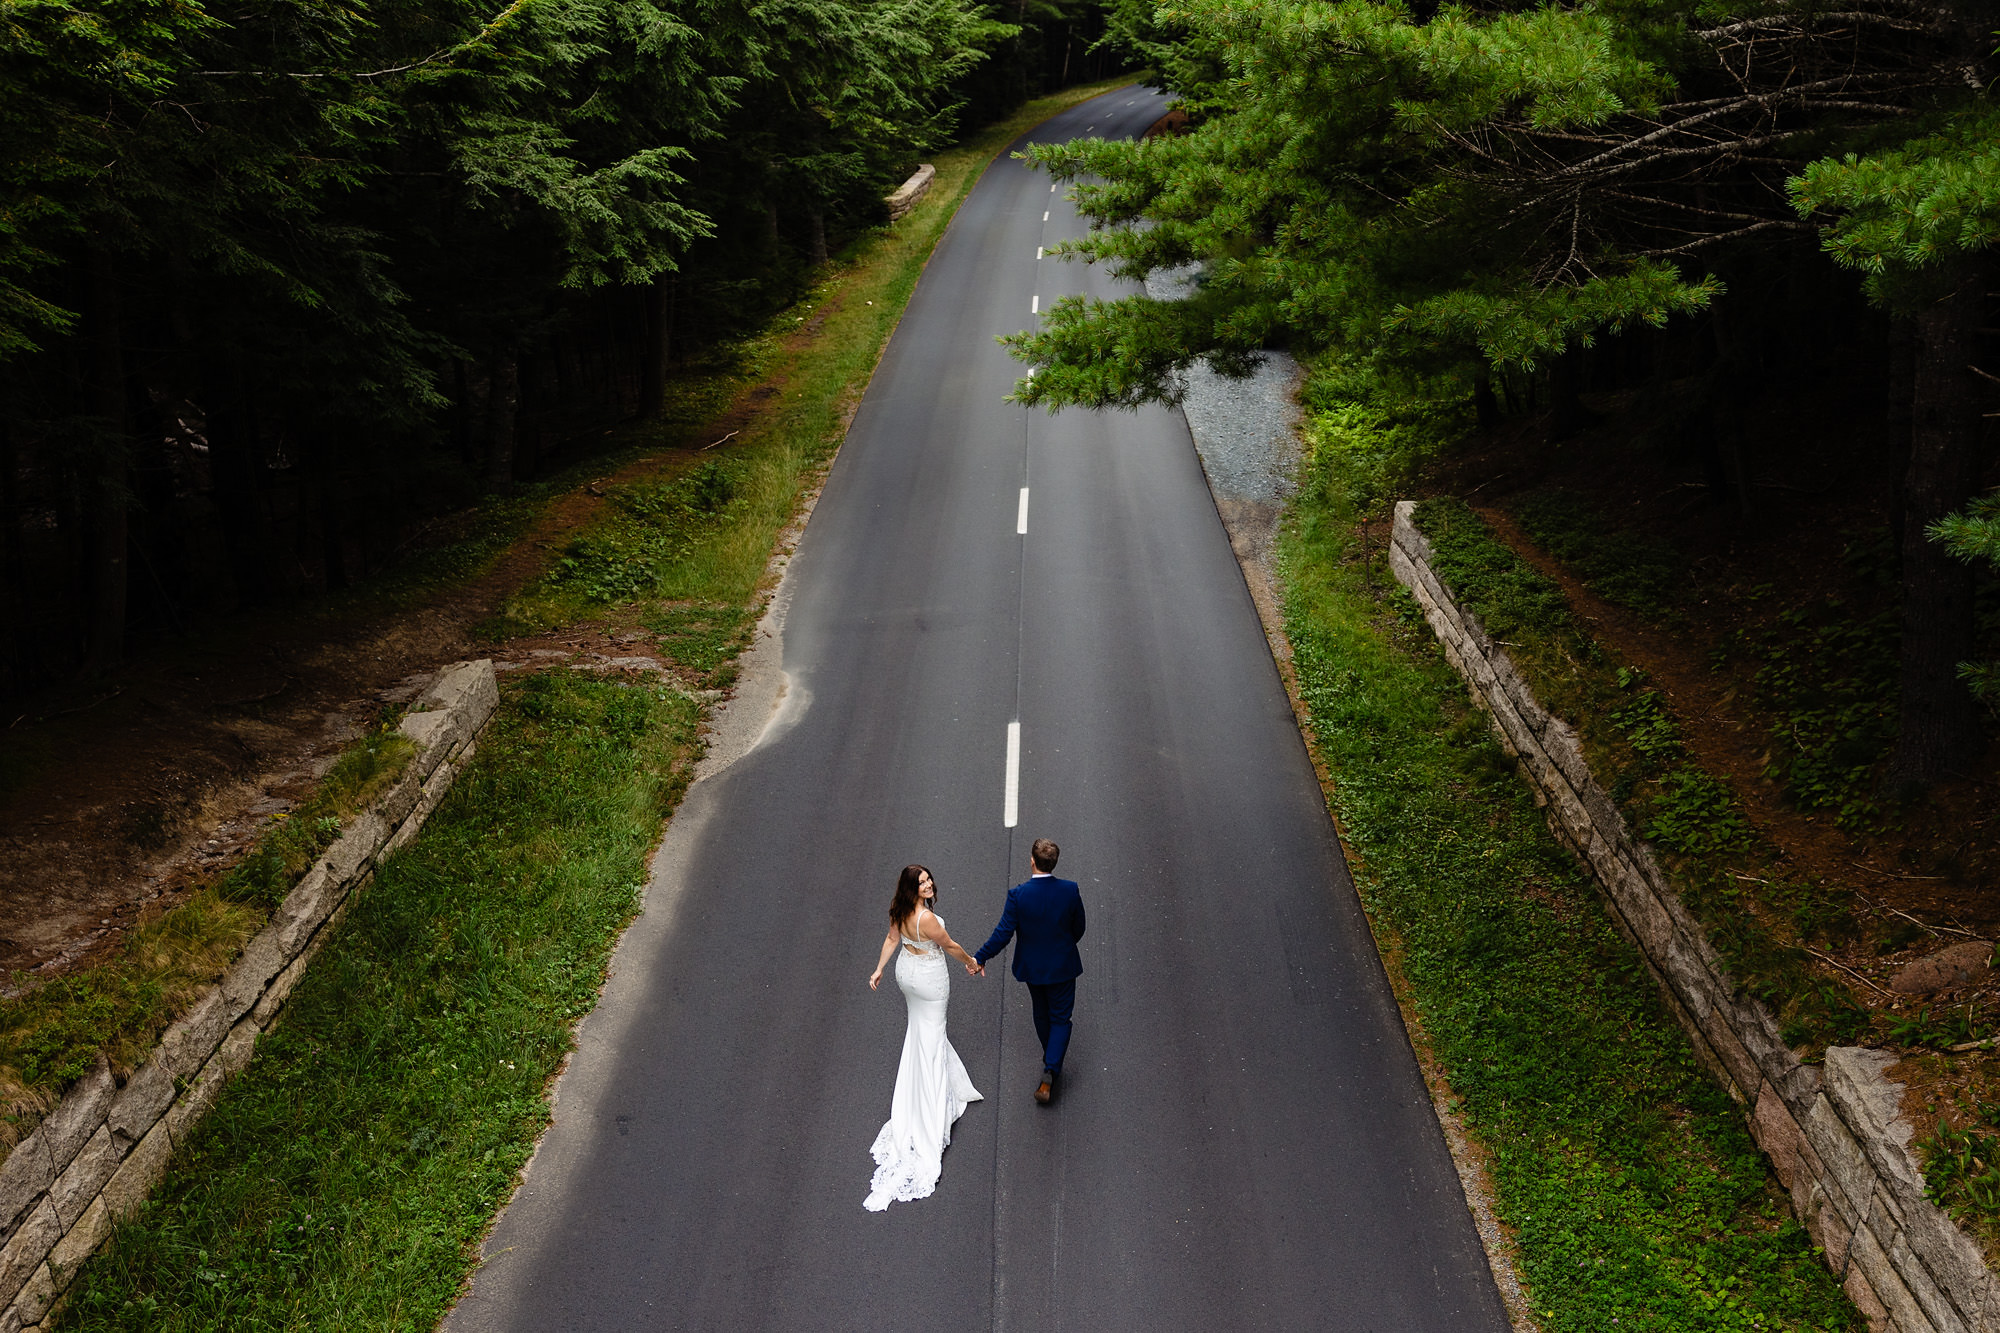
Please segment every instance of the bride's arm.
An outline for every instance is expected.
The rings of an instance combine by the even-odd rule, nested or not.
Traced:
[[[888,962],[898,947],[897,931],[892,923],[883,943],[877,965],[867,982],[872,989],[877,989],[884,970]]]
[[[941,945],[948,954],[964,963],[970,972],[982,970],[980,965],[950,937],[935,914],[928,913],[924,916],[920,929],[926,938]]]

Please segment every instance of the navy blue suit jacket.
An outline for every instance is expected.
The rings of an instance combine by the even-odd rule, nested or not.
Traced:
[[[990,939],[973,955],[982,964],[1000,952],[1019,933],[1011,971],[1016,979],[1029,984],[1051,984],[1072,980],[1083,972],[1076,944],[1086,932],[1085,912],[1077,883],[1048,876],[1034,876],[1009,890],[1004,911]]]

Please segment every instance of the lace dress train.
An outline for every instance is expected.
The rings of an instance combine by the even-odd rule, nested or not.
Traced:
[[[908,1023],[888,1122],[883,1126],[870,1150],[877,1165],[864,1208],[883,1212],[891,1202],[916,1200],[931,1195],[940,1176],[943,1150],[950,1144],[952,1125],[971,1101],[983,1100],[946,1035],[946,1018],[951,982],[949,961],[937,943],[905,938],[906,947],[899,948],[894,974],[908,1006]]]

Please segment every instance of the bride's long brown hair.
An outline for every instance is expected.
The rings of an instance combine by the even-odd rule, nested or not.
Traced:
[[[933,902],[937,894],[935,877],[925,866],[913,864],[905,867],[901,872],[889,912],[891,923],[900,933],[905,923],[914,915],[921,901],[919,890],[921,877],[930,874],[933,882]]]

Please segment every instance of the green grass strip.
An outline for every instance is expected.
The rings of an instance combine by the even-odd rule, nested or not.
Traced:
[[[593,1005],[613,941],[636,909],[650,846],[685,783],[700,714],[696,703],[674,692],[553,672],[511,684],[473,762],[412,847],[387,863],[304,978],[249,1069],[229,1085],[150,1202],[81,1273],[58,1328],[152,1330],[431,1329],[471,1265],[474,1245],[548,1120],[546,1086],[570,1045],[570,1022]]]
[[[1316,752],[1332,777],[1331,801],[1358,861],[1356,879],[1470,1128],[1489,1153],[1498,1215],[1518,1238],[1518,1261],[1540,1323],[1550,1333],[1667,1333],[1857,1329],[1861,1324],[1788,1208],[1733,1103],[1696,1065],[1688,1042],[1664,1009],[1636,951],[1616,933],[1594,888],[1554,837],[1410,600],[1355,538],[1335,451],[1323,449],[1299,498],[1285,552],[1287,627]]]

